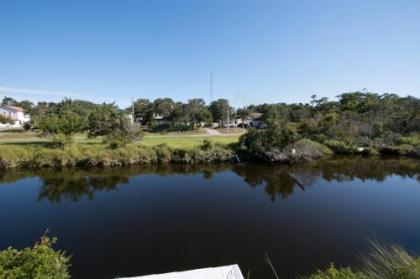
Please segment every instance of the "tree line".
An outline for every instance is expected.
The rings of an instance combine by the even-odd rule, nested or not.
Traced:
[[[170,98],[159,98],[152,101],[145,99],[139,99],[134,102],[132,107],[127,108],[127,111],[133,111],[135,120],[143,125],[156,125],[155,120],[157,116],[173,125],[182,125],[194,129],[200,126],[204,123],[216,122],[223,126],[225,124],[229,116],[233,118],[234,110],[227,99],[219,99],[210,103],[210,105],[206,105],[205,101],[200,98],[189,99],[186,103],[180,102],[176,102]]]
[[[402,97],[395,94],[381,94],[366,92],[352,92],[339,95],[335,101],[324,97],[320,98],[313,94],[310,103],[300,104],[265,104],[247,107],[248,110],[262,112],[262,117],[267,124],[267,128],[263,130],[251,130],[241,138],[241,144],[247,151],[255,156],[267,156],[274,160],[281,160],[287,147],[293,147],[299,140],[308,139],[304,142],[306,147],[310,146],[315,147],[315,143],[320,143],[331,149],[336,153],[352,154],[356,153],[369,154],[378,152],[405,155],[409,153],[420,153],[420,99],[412,96]],[[310,153],[307,149],[304,153]]]
[[[324,144],[339,153],[354,153],[357,147],[373,148],[377,149],[381,146],[390,146],[406,144],[416,147],[419,143],[418,135],[420,131],[420,99],[412,96],[402,97],[395,94],[382,94],[358,91],[338,95],[335,100],[313,95],[309,103],[297,103],[291,104],[283,103],[252,105],[234,110],[227,99],[219,99],[207,105],[203,99],[198,98],[190,99],[186,102],[177,102],[169,98],[159,98],[152,101],[148,99],[138,99],[129,107],[122,109],[113,104],[96,104],[86,101],[65,99],[60,102],[39,102],[35,105],[29,101],[17,101],[8,97],[3,98],[2,104],[20,106],[30,113],[33,120],[32,127],[40,130],[44,133],[70,135],[79,132],[87,132],[91,137],[100,136],[112,138],[127,139],[136,138],[130,127],[128,115],[132,113],[135,121],[143,126],[158,127],[162,122],[157,123],[156,119],[165,120],[164,128],[185,129],[195,129],[201,125],[216,122],[222,125],[226,124],[228,119],[247,119],[253,111],[261,113],[261,120],[266,123],[266,129],[249,129],[247,134],[241,138],[240,144],[250,153],[261,154],[277,149],[281,150],[300,139],[305,139]],[[402,137],[411,137],[411,140],[402,141]]]

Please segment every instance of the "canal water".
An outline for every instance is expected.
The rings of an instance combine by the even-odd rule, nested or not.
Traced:
[[[208,166],[168,166],[97,170],[80,170],[0,171],[0,250],[10,246],[21,248],[33,245],[48,228],[49,235],[59,237],[56,247],[72,255],[72,278],[113,278],[121,276],[134,276],[238,263],[244,275],[250,274],[250,278],[274,278],[264,259],[267,253],[281,278],[293,278],[327,266],[332,262],[340,266],[357,265],[360,255],[368,249],[370,240],[399,244],[414,254],[420,254],[420,161],[407,159],[341,158],[301,165],[227,164]]]

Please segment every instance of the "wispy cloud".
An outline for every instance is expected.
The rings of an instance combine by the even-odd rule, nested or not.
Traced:
[[[0,86],[0,94],[8,95],[10,97],[16,97],[13,95],[18,95],[18,97],[25,96],[32,96],[40,100],[50,99],[52,97],[56,99],[58,98],[62,98],[66,97],[71,98],[76,98],[88,100],[93,100],[97,102],[101,99],[102,101],[111,102],[113,101],[109,98],[105,97],[95,98],[91,95],[85,94],[80,94],[72,92],[64,91],[58,91],[39,89],[20,88],[5,86]]]
[[[14,87],[0,86],[0,93],[7,94],[20,94],[39,95],[43,95],[59,97],[73,97],[82,98],[87,97],[84,95],[70,92],[62,91],[58,91],[44,90],[38,89],[18,88]]]

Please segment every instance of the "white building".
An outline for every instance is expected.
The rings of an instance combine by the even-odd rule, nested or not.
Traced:
[[[23,127],[25,123],[30,122],[30,116],[26,114],[23,108],[15,106],[0,106],[0,115],[1,115],[11,120],[12,120],[13,123],[9,123],[5,124],[0,123],[0,128],[21,128]]]
[[[236,118],[235,121],[235,125],[239,127],[243,127],[245,128],[249,127],[260,128],[266,128],[267,126],[264,120],[263,119],[263,114],[258,112],[252,112],[247,118],[243,120],[239,118]]]
[[[175,272],[162,274],[134,277],[124,278],[127,279],[244,279],[244,278],[240,270],[239,266],[235,264],[235,265],[226,266],[209,268],[205,268],[186,271],[180,272]],[[124,279],[123,277],[119,279]]]

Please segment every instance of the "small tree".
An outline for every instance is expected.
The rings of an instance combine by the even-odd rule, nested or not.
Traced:
[[[127,116],[113,104],[102,104],[93,111],[89,118],[89,131],[88,135],[91,137],[103,136],[105,142],[109,144],[113,148],[127,144],[127,143],[141,139],[143,135],[142,131],[138,128],[131,124]]]
[[[165,119],[168,119],[171,115],[174,109],[174,101],[170,98],[159,98],[153,101],[153,112],[159,115]]]
[[[70,278],[68,269],[70,265],[69,262],[70,258],[62,251],[55,251],[52,247],[56,242],[57,238],[49,238],[48,236],[44,235],[39,242],[30,248],[26,248],[20,251],[13,248],[9,248],[0,252],[0,278],[27,279],[25,278],[42,279],[65,279]]]
[[[186,104],[184,104],[181,102],[176,102],[174,105],[174,107],[171,114],[169,118],[173,121],[173,126],[178,123],[184,123],[185,126],[187,126],[188,118]]]
[[[85,132],[88,127],[88,118],[92,111],[97,105],[89,102],[76,100],[64,99],[63,101],[55,105],[49,106],[48,107],[46,112],[35,117],[35,127],[41,130],[44,135],[53,135],[53,141],[54,145],[64,145],[67,143],[73,142],[73,134],[80,132]]]
[[[212,115],[213,121],[217,121],[220,125],[227,122],[225,121],[228,119],[228,115],[229,113],[229,118],[232,114],[233,109],[230,107],[229,102],[227,99],[219,99],[217,100],[212,102],[210,105],[209,109]]]
[[[239,117],[244,125],[245,121],[250,114],[250,110],[246,108],[239,108],[240,109],[237,109],[236,113],[237,117]]]
[[[12,124],[13,122],[10,118],[3,116],[5,115],[0,115],[0,124]]]
[[[251,129],[245,134],[240,137],[239,142],[240,146],[244,147],[249,154],[258,158],[266,159],[267,154],[274,152],[282,152],[282,150],[290,144],[295,142],[298,138],[297,132],[293,129],[286,123],[281,121],[277,118],[275,113],[268,115],[266,120],[267,124],[267,128],[259,130],[260,129]]]
[[[134,119],[140,119],[141,123],[145,125],[149,124],[152,121],[153,117],[153,103],[152,103],[147,99],[138,99],[138,100],[134,102]]]
[[[195,129],[197,123],[199,123],[203,121],[208,121],[211,119],[211,115],[209,111],[205,106],[205,102],[203,99],[199,98],[194,98],[196,99],[192,99],[188,100],[188,103],[186,107],[186,110],[190,120],[192,129]]]

